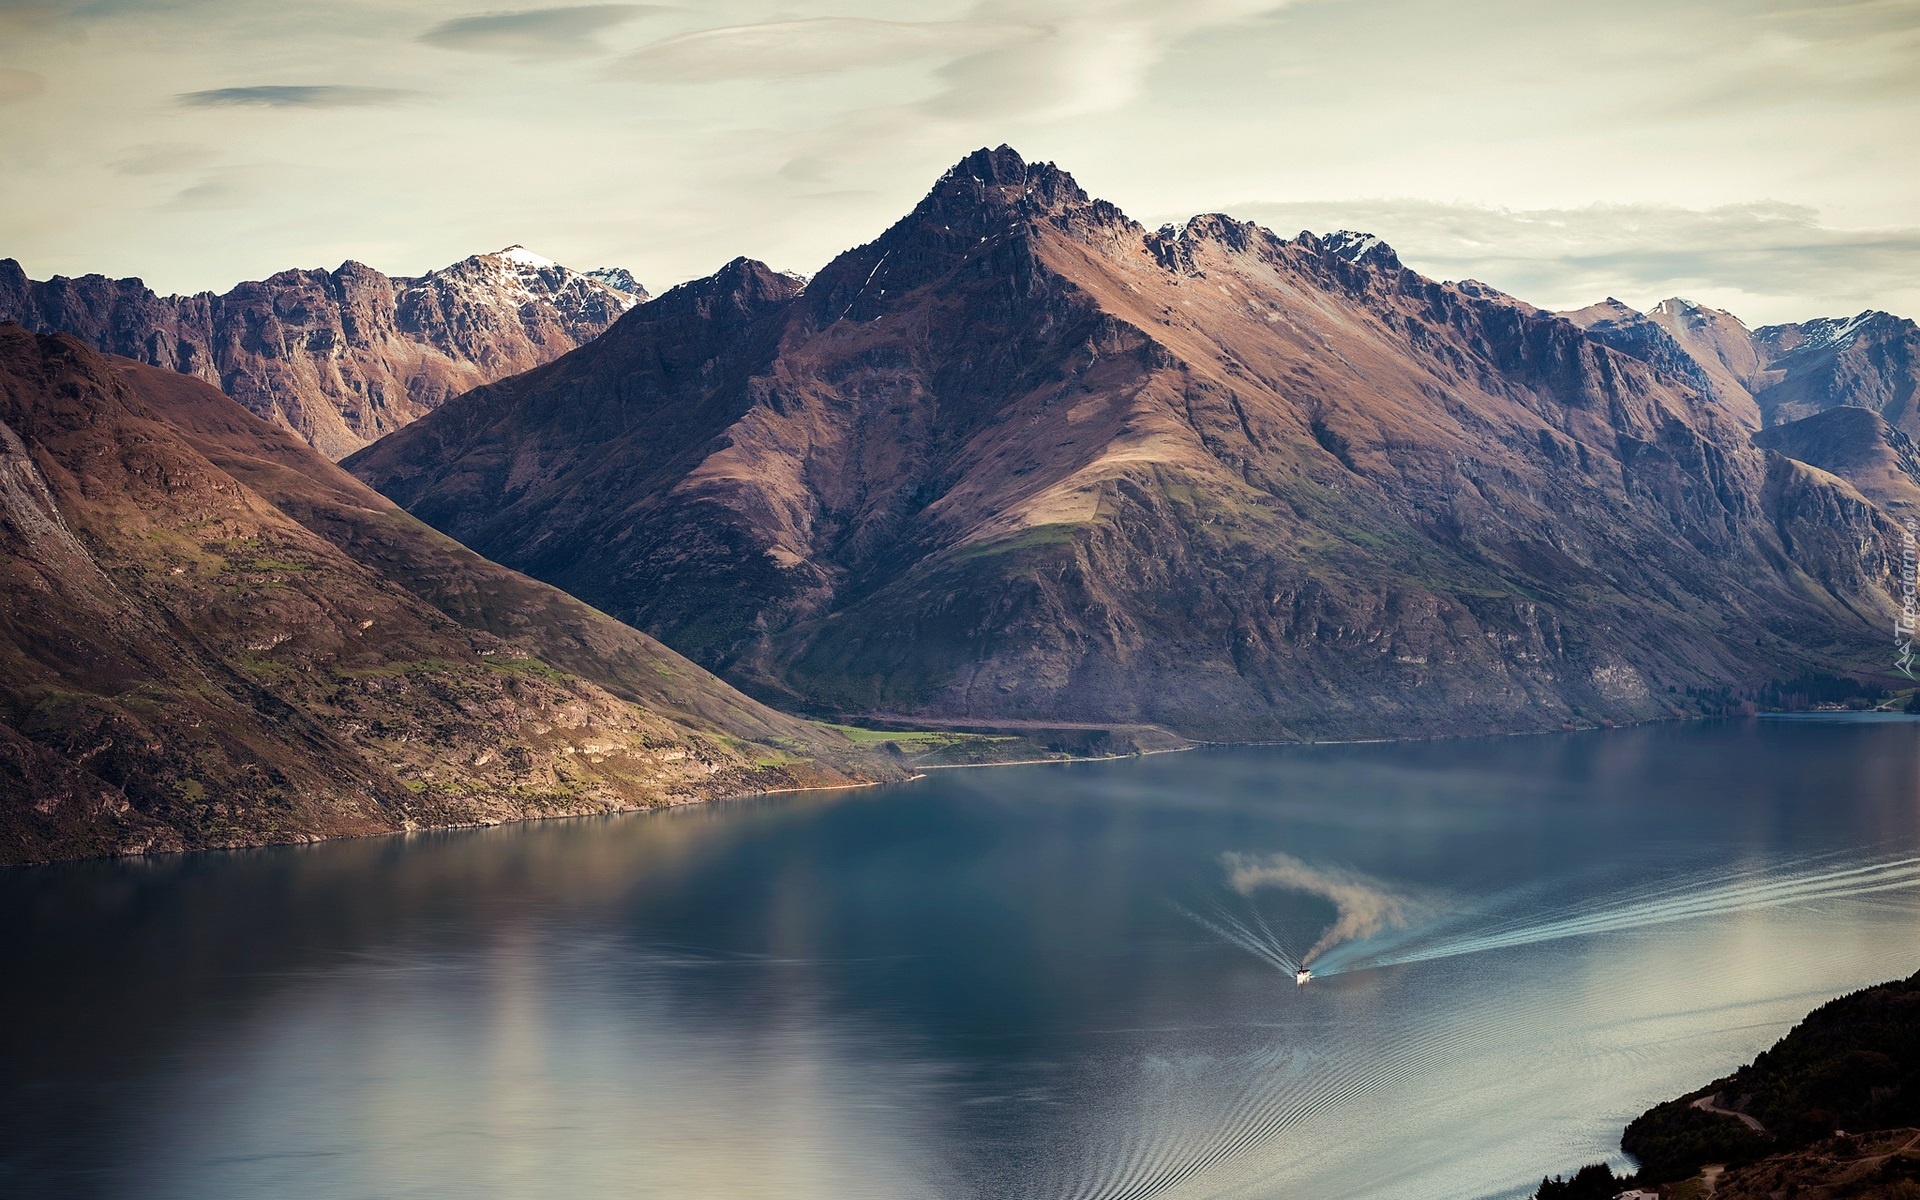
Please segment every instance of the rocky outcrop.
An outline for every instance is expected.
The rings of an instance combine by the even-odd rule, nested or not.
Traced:
[[[625,270],[602,270],[583,275],[516,247],[476,256],[418,278],[391,277],[352,261],[334,271],[294,270],[239,285],[224,295],[158,296],[136,279],[111,280],[98,275],[33,282],[14,260],[0,260],[0,320],[16,320],[34,332],[71,334],[96,349],[196,377],[221,388],[249,410],[298,434],[330,457],[340,458],[471,388],[542,364],[596,336],[647,295]]]
[[[203,382],[0,323],[0,864],[99,854],[254,844],[676,803],[756,790],[899,776],[899,766],[870,758],[835,733],[757,704],[647,637],[546,586],[486,561],[418,524],[286,432],[257,419]]]
[[[835,712],[1160,724],[1199,738],[1324,737],[1537,728],[1688,712],[1692,696],[1813,671],[1879,667],[1898,530],[1845,482],[1754,448],[1728,404],[1675,364],[1650,363],[1481,284],[1440,284],[1406,269],[1380,240],[1353,233],[1287,239],[1217,214],[1149,232],[1048,164],[1029,164],[1005,147],[969,156],[893,229],[830,263],[803,287],[749,261],[668,293],[556,363],[472,392],[346,463],[431,525],[647,630],[760,696]]]

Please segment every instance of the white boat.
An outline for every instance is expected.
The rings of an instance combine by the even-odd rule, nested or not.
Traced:
[[[1296,986],[1303,986],[1313,977],[1311,970],[1305,967],[1300,967],[1296,973]]]

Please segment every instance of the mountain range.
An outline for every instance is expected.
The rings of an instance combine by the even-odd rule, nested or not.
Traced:
[[[495,253],[476,255],[420,277],[393,277],[351,260],[334,271],[288,270],[224,293],[159,296],[137,279],[111,279],[98,275],[33,282],[16,260],[0,260],[0,320],[14,320],[33,332],[71,334],[95,349],[201,378],[262,417],[295,433],[332,458],[341,458],[468,389],[539,365],[595,337],[648,294],[624,269],[602,269],[582,274],[515,246]]]
[[[1906,518],[1920,516],[1910,323],[1884,314],[1751,330],[1728,314],[1675,300],[1641,314],[1615,301],[1556,315],[1478,283],[1425,279],[1378,238],[1348,231],[1287,237],[1215,213],[1152,230],[1008,147],[969,154],[903,220],[805,280],[745,259],[651,299],[623,271],[580,274],[513,248],[408,280],[359,267],[284,273],[218,297],[156,297],[136,281],[29,280],[2,264],[0,338],[0,861],[246,844],[671,803],[748,791],[904,777],[909,758],[788,712],[1129,746],[1540,730],[1721,711],[1786,679],[1887,673]]]
[[[272,842],[669,804],[751,791],[898,777],[905,772],[828,730],[756,704],[657,642],[553,589],[481,559],[399,511],[288,432],[259,419],[201,380],[92,351],[75,339],[0,327],[0,863]]]
[[[1910,437],[1920,435],[1920,328],[1911,320],[1870,309],[1851,318],[1827,318],[1750,329],[1734,314],[1677,298],[1667,299],[1643,314],[1612,298],[1587,308],[1560,314],[1611,346],[1686,376],[1751,429],[1774,428],[1841,407],[1869,409]]]
[[[1859,485],[1754,442],[1759,426],[1885,383],[1889,430],[1906,420],[1892,358],[1913,329],[1890,318],[1739,333],[1669,312],[1553,315],[1473,281],[1441,284],[1406,268],[1381,240],[1354,232],[1285,238],[1217,214],[1149,231],[1054,167],[1003,148],[970,154],[896,225],[801,282],[745,258],[634,309],[599,338],[537,369],[476,389],[346,460],[347,469],[454,539],[615,614],[764,700],[806,711],[922,719],[1129,721],[1217,740],[1381,736],[1545,728],[1682,715],[1785,676],[1881,670],[1888,659],[1901,531]]]

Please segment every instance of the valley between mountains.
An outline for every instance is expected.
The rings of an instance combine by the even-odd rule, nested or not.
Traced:
[[[744,259],[651,299],[624,271],[575,272],[514,247],[407,280],[359,266],[283,273],[220,296],[158,297],[134,280],[32,280],[0,261],[0,378],[0,861],[238,845],[673,803],[758,790],[903,778],[908,765],[820,719],[946,727],[1154,728],[1155,744],[1467,734],[1653,720],[1724,710],[1780,681],[1827,675],[1886,681],[1906,519],[1920,514],[1915,325],[1883,313],[1750,330],[1729,314],[1672,300],[1642,314],[1616,301],[1557,315],[1478,283],[1427,280],[1367,234],[1281,235],[1216,214],[1151,231],[1048,165],[1003,148],[969,154],[894,226],[805,279]]]

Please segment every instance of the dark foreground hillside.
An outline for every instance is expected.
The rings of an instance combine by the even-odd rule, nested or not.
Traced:
[[[285,431],[256,418],[204,382],[95,353],[74,340],[0,324],[0,862],[275,842],[675,803],[749,791],[898,776],[903,769],[861,751],[836,733],[765,708],[643,635],[556,591],[484,560],[412,520]]]
[[[1633,1185],[1674,1197],[1710,1194],[1725,1200],[1838,1200],[1842,1197],[1920,1199],[1920,975],[1862,990],[1823,1005],[1749,1065],[1701,1089],[1656,1107],[1628,1124],[1621,1147],[1641,1165]],[[1539,1191],[1540,1200],[1586,1200],[1611,1197],[1627,1184],[1596,1164],[1565,1181],[1548,1181]]]

